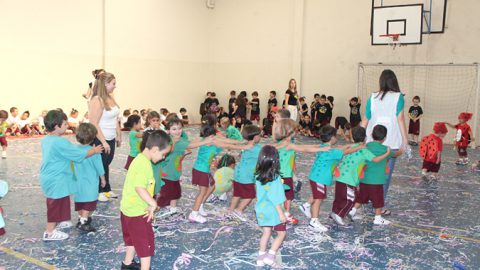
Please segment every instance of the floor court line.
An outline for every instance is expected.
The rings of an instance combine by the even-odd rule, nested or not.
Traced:
[[[36,259],[24,254],[10,249],[2,246],[0,246],[0,251],[4,252],[17,258],[24,261],[28,262],[44,269],[52,270],[56,269],[60,269],[59,268],[55,268],[55,266],[49,264]]]

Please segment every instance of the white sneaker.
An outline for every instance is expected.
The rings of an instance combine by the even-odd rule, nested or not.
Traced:
[[[43,237],[43,241],[56,241],[68,239],[69,235],[63,232],[56,230],[55,230],[50,234],[49,234],[46,232],[44,232]]]
[[[247,220],[243,213],[240,212],[236,210],[234,210],[231,212],[233,216],[239,219],[240,221],[245,222]]]
[[[118,198],[118,194],[117,194],[112,191],[108,191],[110,192],[105,192],[105,196],[109,198]]]
[[[391,222],[385,219],[381,216],[375,216],[374,222],[372,222],[376,225],[387,225],[391,224]]]
[[[299,206],[299,208],[305,215],[306,216],[309,218],[311,218],[311,205],[307,202]]]
[[[359,213],[359,210],[354,208],[352,208],[352,210],[348,213],[349,217],[353,220],[361,220],[363,217],[361,213]]]
[[[109,199],[105,194],[106,193],[103,192],[99,193],[98,200],[98,201],[102,202],[106,202],[110,200]]]
[[[160,219],[164,217],[170,216],[175,214],[179,212],[178,208],[176,207],[167,207],[169,208],[165,208],[161,209],[156,213],[155,218]]]
[[[191,222],[200,223],[205,223],[207,221],[205,217],[204,217],[199,214],[194,214],[193,212],[189,214],[189,217],[188,217]]]
[[[330,215],[330,216],[338,225],[345,226],[345,224],[342,218],[335,213],[333,211]]]
[[[7,154],[6,151],[2,151],[1,155],[2,159],[6,159],[7,158]]]
[[[228,199],[226,191],[224,194],[223,192],[223,194],[219,196],[219,200],[223,201],[227,201]]]
[[[310,227],[314,230],[318,232],[327,232],[328,230],[328,228],[324,226],[320,223],[318,219],[312,219],[309,224]]]
[[[73,225],[71,221],[63,221],[61,222],[56,225],[56,229],[65,229],[73,227]]]

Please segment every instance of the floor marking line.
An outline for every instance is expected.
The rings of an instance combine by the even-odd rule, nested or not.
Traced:
[[[10,249],[2,246],[0,246],[0,251],[2,251],[17,258],[35,265],[40,267],[44,269],[48,269],[51,270],[58,269],[54,266],[49,264],[41,261],[24,254]]]
[[[396,227],[410,230],[414,230],[428,233],[438,235],[443,235],[444,238],[456,238],[480,244],[480,240],[468,237],[457,235],[452,234],[448,234],[432,230],[419,228],[412,227],[398,224],[399,223],[392,223],[391,225]]]

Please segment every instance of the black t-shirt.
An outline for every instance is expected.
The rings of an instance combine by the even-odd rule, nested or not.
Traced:
[[[409,115],[410,113],[413,117],[417,117],[423,114],[423,110],[422,109],[420,106],[411,106],[409,109]]]
[[[240,105],[240,107],[239,105],[236,111],[235,116],[240,116],[241,118],[245,118],[246,116],[246,106],[244,106]]]
[[[298,103],[298,94],[291,91],[292,90],[287,90],[286,93],[287,94],[289,95],[288,104],[289,105],[296,106]]]
[[[233,112],[233,104],[235,103],[236,99],[235,97],[231,97],[229,100],[229,104],[228,106],[230,114]]]
[[[251,112],[251,114],[258,115],[260,114],[260,100],[257,98],[253,98],[251,102],[252,107]]]
[[[311,121],[308,122],[308,123],[305,121],[300,121],[300,124],[303,129],[309,130],[311,126]]]
[[[333,106],[329,104],[328,103],[327,112],[327,116],[330,120],[332,118],[333,114]]]
[[[355,105],[349,104],[350,108],[350,122],[352,123],[356,123],[361,122],[361,117],[360,110],[361,104],[357,104]]]
[[[272,98],[268,100],[268,108],[270,112],[271,108],[277,106],[278,102],[276,98]]]
[[[318,102],[314,101],[313,101],[310,106],[311,118],[314,122],[315,118],[315,112],[318,111],[318,104],[319,106]]]
[[[331,110],[331,106],[327,103],[326,103],[322,105],[320,104],[318,104],[317,119],[321,121],[327,120],[329,116],[328,115],[328,111]]]
[[[343,129],[345,128],[345,126],[348,122],[346,118],[342,116],[338,116],[340,117],[336,117],[335,121],[335,125],[337,128],[337,126]]]
[[[306,115],[308,115],[308,105],[304,103],[301,108],[302,110],[303,111],[305,112],[301,113],[305,116]]]

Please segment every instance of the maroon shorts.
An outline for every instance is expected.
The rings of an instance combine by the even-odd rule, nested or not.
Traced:
[[[466,157],[468,156],[467,149],[469,147],[463,147],[457,146],[458,155],[461,157]]]
[[[9,133],[14,135],[18,133],[20,133],[20,129],[18,127],[14,129],[10,128],[8,128],[6,129],[6,133]]]
[[[422,169],[424,169],[428,172],[438,173],[438,172],[440,168],[441,163],[435,164],[437,163],[431,162],[424,160],[423,163]]]
[[[208,187],[213,186],[215,185],[215,181],[213,177],[212,177],[210,173],[202,172],[195,169],[192,169],[192,185],[196,185],[204,187]]]
[[[259,121],[260,119],[260,115],[258,114],[251,114],[250,119],[252,121]]]
[[[383,208],[384,206],[384,193],[383,186],[385,185],[379,184],[368,184],[360,183],[359,187],[359,191],[357,191],[357,196],[356,203],[367,204],[370,200],[372,203],[373,208]]]
[[[233,181],[233,196],[235,197],[239,197],[242,199],[252,199],[256,197],[255,184],[244,184]]]
[[[322,200],[327,198],[327,189],[326,185],[318,183],[314,181],[310,180],[310,184],[312,192],[312,195],[314,199],[322,199]]]
[[[147,223],[147,219],[142,216],[132,217],[128,217],[121,213],[121,222],[123,238],[125,246],[133,246],[139,258],[146,257],[150,257],[154,255],[154,251],[155,247],[154,242],[154,235],[151,221]]]
[[[290,189],[289,190],[285,190],[285,195],[287,200],[291,200],[290,201],[294,199],[294,193],[293,178],[283,178],[283,184],[284,184],[290,187]]]
[[[67,196],[62,198],[56,199],[47,198],[46,200],[47,210],[47,221],[50,222],[59,222],[66,221],[71,219],[70,198],[71,197]]]
[[[129,155],[128,154],[126,163],[124,167],[127,171],[128,170],[131,163],[134,159],[136,157],[133,157]]]
[[[410,119],[409,124],[409,128],[408,133],[411,134],[415,135],[419,135],[420,131],[420,121],[418,121],[414,122],[414,121]]]
[[[280,231],[286,231],[286,223],[280,223],[280,224],[273,226],[261,226],[264,227],[270,227],[275,231],[279,232]]]
[[[5,136],[1,136],[3,137],[0,137],[0,145],[3,146],[8,146],[8,144]]]
[[[180,181],[175,181],[164,179],[162,179],[165,183],[160,192],[160,196],[158,196],[157,201],[158,206],[160,207],[164,207],[169,205],[171,200],[177,200],[181,198],[181,188]]]
[[[84,211],[89,211],[91,212],[96,210],[97,205],[97,201],[93,201],[89,202],[75,202],[75,211],[86,210]]]
[[[27,134],[31,131],[29,131],[29,127],[30,126],[26,125],[21,129],[20,128],[20,133],[23,134]]]
[[[6,232],[4,228],[0,228],[0,236],[4,235]]]

